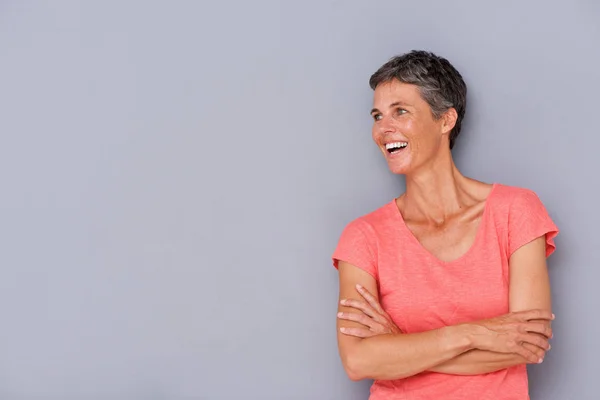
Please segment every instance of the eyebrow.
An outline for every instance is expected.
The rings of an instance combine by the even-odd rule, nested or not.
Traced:
[[[389,108],[392,108],[400,105],[405,106],[409,105],[400,101],[397,101],[391,104],[390,104]],[[370,113],[371,114],[375,113],[380,111],[376,108],[373,108]]]

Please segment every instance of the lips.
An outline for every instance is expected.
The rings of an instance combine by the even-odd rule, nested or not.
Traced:
[[[400,152],[405,149],[408,145],[408,142],[404,141],[397,141],[395,142],[390,142],[385,144],[386,151],[390,154],[395,154]]]

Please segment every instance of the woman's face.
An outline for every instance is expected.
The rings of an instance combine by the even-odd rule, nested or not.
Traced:
[[[373,139],[384,155],[391,171],[397,174],[407,174],[435,159],[444,145],[449,152],[449,145],[447,140],[442,140],[443,136],[447,137],[451,127],[448,129],[445,118],[434,119],[430,107],[426,101],[422,99],[419,89],[416,85],[403,83],[395,79],[391,81],[379,84],[374,91],[373,109],[371,113],[374,121],[372,131]]]

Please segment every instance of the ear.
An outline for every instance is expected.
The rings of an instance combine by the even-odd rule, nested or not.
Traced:
[[[449,134],[454,127],[456,123],[458,116],[456,110],[453,108],[449,108],[442,116],[442,133],[447,134]]]

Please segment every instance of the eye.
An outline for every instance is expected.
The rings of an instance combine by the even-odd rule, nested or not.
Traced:
[[[402,115],[408,112],[406,111],[408,110],[406,110],[402,108],[398,108],[396,111],[398,115]]]
[[[374,120],[375,121],[379,121],[381,118],[381,114],[373,114],[372,116]]]

